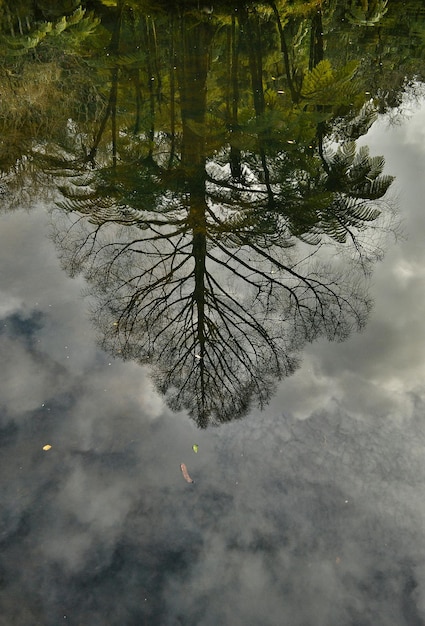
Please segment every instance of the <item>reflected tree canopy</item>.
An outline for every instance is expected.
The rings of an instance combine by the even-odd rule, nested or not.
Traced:
[[[384,160],[355,143],[370,127],[379,113],[399,104],[410,79],[401,68],[391,88],[371,72],[372,57],[382,49],[379,63],[390,63],[384,41],[394,27],[393,6],[380,0],[369,2],[218,2],[211,6],[196,2],[154,2],[110,1],[81,4],[70,0],[56,3],[38,2],[3,3],[3,80],[11,100],[2,105],[4,196],[26,187],[47,189],[55,195],[55,240],[64,266],[71,275],[83,272],[94,300],[93,315],[102,346],[115,355],[151,366],[155,383],[174,410],[186,409],[201,428],[244,416],[251,403],[266,404],[278,380],[296,370],[301,347],[321,336],[342,340],[365,323],[370,306],[366,282],[373,263],[382,256],[386,234],[392,227],[392,214],[386,197],[393,178],[384,173]],[[341,38],[338,59],[326,55],[328,40]],[[418,33],[415,50],[420,55],[424,37]],[[412,38],[407,24],[399,45]]]

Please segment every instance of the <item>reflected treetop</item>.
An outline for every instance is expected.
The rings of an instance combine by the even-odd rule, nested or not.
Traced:
[[[261,3],[223,2],[208,6],[197,2],[155,3],[109,1],[92,3],[55,3],[55,11],[42,3],[4,4],[2,44],[6,54],[2,70],[9,83],[11,102],[26,91],[23,76],[46,77],[33,113],[6,105],[2,117],[6,140],[14,147],[2,161],[5,182],[12,188],[23,172],[41,187],[55,188],[57,209],[54,213],[55,239],[64,267],[72,274],[83,271],[94,297],[93,316],[104,349],[151,366],[155,382],[173,409],[186,409],[202,428],[243,416],[252,402],[265,404],[279,379],[294,372],[302,346],[320,336],[342,340],[365,323],[370,306],[366,282],[373,262],[382,255],[386,234],[393,226],[387,193],[393,178],[384,173],[384,159],[355,144],[376,119],[377,114],[399,98],[405,79],[385,95],[378,79],[372,88],[367,66],[373,41],[366,40],[364,58],[356,58],[365,30],[392,18],[386,3],[265,2]],[[336,34],[354,37],[355,46],[336,58],[327,55],[327,41]]]

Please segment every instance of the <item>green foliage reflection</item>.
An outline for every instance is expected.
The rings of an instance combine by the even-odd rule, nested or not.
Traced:
[[[104,347],[115,354],[151,365],[157,386],[174,409],[186,409],[201,427],[243,416],[254,399],[261,405],[268,401],[277,380],[295,371],[302,346],[322,335],[340,340],[365,323],[370,306],[365,283],[372,264],[382,253],[382,242],[391,220],[386,194],[393,179],[384,173],[384,160],[355,145],[390,99],[378,86],[371,96],[365,60],[368,47],[362,61],[349,49],[332,53],[331,43],[337,31],[354,38],[359,48],[364,29],[392,16],[380,2],[360,5],[366,17],[357,19],[358,4],[304,2],[218,3],[211,8],[195,2],[178,2],[167,12],[162,4],[105,0],[85,6],[65,2],[62,13],[29,2],[22,10],[4,3],[2,44],[4,53],[2,70],[11,99],[2,108],[3,141],[13,148],[3,151],[2,167],[9,185],[13,185],[13,171],[30,169],[61,193],[56,220],[56,240],[65,268],[72,274],[84,272],[97,303],[92,313]],[[362,22],[350,32],[340,16]],[[45,77],[40,91],[28,78]]]

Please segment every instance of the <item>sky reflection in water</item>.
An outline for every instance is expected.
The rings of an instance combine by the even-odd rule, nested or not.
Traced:
[[[425,620],[424,505],[421,496],[425,477],[424,364],[423,231],[422,131],[425,113],[421,108],[399,127],[387,128],[385,121],[375,126],[367,139],[371,148],[384,153],[390,170],[395,173],[407,238],[396,243],[374,274],[375,307],[366,330],[340,345],[321,341],[307,348],[300,371],[282,383],[267,410],[221,428],[199,431],[185,415],[172,415],[154,391],[143,369],[132,362],[118,362],[96,349],[93,330],[86,316],[86,304],[80,297],[83,280],[67,278],[59,268],[55,250],[47,235],[47,219],[41,207],[2,216],[1,242],[2,352],[8,363],[1,380],[2,416],[2,549],[0,594],[3,624],[120,624],[392,624],[421,624]],[[196,484],[186,484],[178,467],[184,460]],[[200,444],[195,456],[191,444]]]
[[[88,288],[81,276],[71,280],[61,268],[50,236],[52,225],[43,205],[0,215],[0,343],[5,365],[0,382],[1,501],[0,626],[56,626],[61,623],[96,626],[252,625],[325,626],[367,625],[414,626],[425,623],[424,505],[422,496],[425,479],[424,363],[425,271],[423,181],[425,109],[422,105],[397,127],[381,118],[361,142],[386,158],[386,170],[397,177],[395,185],[406,237],[395,244],[374,271],[372,294],[376,303],[365,330],[340,345],[321,339],[304,349],[301,368],[280,383],[265,411],[251,409],[243,420],[200,431],[184,410],[174,414],[155,390],[146,369],[131,361],[124,362],[100,351],[88,313],[90,300],[80,296]],[[184,461],[195,483],[186,483],[179,467]]]

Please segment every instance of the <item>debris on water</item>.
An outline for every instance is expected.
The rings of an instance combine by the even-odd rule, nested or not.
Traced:
[[[47,444],[43,446],[43,450],[46,451],[50,450],[53,447],[49,444]]]
[[[183,475],[185,479],[188,483],[192,483],[194,482],[193,480],[190,476],[187,469],[186,465],[183,463],[181,463],[180,467]]]
[[[193,444],[192,448],[195,453],[197,453],[199,448],[198,444]]]

